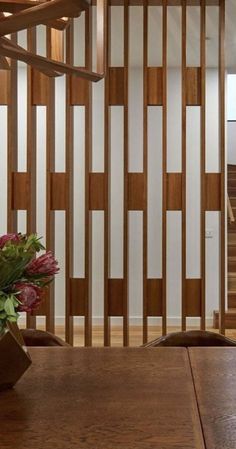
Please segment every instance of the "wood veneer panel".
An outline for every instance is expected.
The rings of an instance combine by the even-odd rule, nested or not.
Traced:
[[[104,173],[90,173],[89,178],[89,206],[90,210],[104,210],[105,208],[105,178]]]
[[[71,83],[70,87],[71,97],[70,101],[71,105],[86,105],[88,102],[89,92],[90,86],[89,81],[86,80],[81,78],[75,77],[71,77]]]
[[[109,303],[108,310],[109,316],[123,316],[124,314],[124,280],[122,279],[109,279],[108,282],[108,293]]]
[[[201,279],[186,279],[186,283],[185,281],[186,286],[185,290],[186,296],[186,316],[191,317],[200,317],[201,315]]]
[[[24,173],[14,172],[16,173],[12,173],[12,183],[13,187],[12,192],[12,209],[17,210],[28,210],[29,200],[30,191],[29,186],[29,175],[28,173]]]
[[[66,209],[67,199],[67,174],[65,173],[51,173],[51,210],[64,210]]]
[[[163,68],[161,67],[148,67],[147,70],[147,104],[150,106],[156,105],[160,106],[163,105]]]
[[[50,81],[48,77],[35,69],[31,69],[32,71],[32,104],[35,105],[42,106],[47,105],[48,101],[49,91],[49,83]]]
[[[132,6],[141,6],[144,4],[145,0],[129,0],[129,5]],[[182,4],[182,0],[167,0],[167,5],[170,6],[181,6]],[[149,0],[149,2],[148,2],[150,6],[162,6],[164,2],[164,0]],[[125,4],[125,0],[110,0],[110,4],[113,6],[121,6]],[[186,4],[189,6],[200,6],[200,1],[202,0],[187,0]],[[206,0],[206,5],[209,6],[218,6],[219,4],[219,0]],[[96,0],[92,0],[92,5],[96,5]]]
[[[131,210],[143,210],[145,206],[145,177],[143,173],[129,173],[128,176],[128,209]]]
[[[162,304],[163,282],[162,279],[148,279],[147,282],[147,316],[154,317],[162,316],[163,309]]]
[[[5,70],[0,70],[0,105],[8,105],[9,101],[9,95],[8,97],[9,91],[9,71]]]
[[[131,199],[133,195],[135,203],[131,206],[143,210],[143,343],[146,343],[148,339],[148,307],[147,284],[148,267],[147,266],[148,228],[147,202],[143,201],[144,197],[147,198],[147,187],[148,165],[148,112],[147,108],[148,104],[149,81],[147,64],[148,62],[148,0],[145,0],[143,8],[143,173],[142,178],[136,180],[131,178],[132,185],[131,183],[132,193],[130,191]],[[136,186],[135,185],[138,181],[140,184],[139,190],[136,191],[137,199],[135,195]],[[141,200],[139,205],[138,202],[139,198]]]
[[[208,211],[220,211],[221,209],[221,175],[218,173],[207,173],[206,175],[205,173],[206,192],[205,205],[205,209]]]
[[[52,59],[60,62],[64,62],[64,32],[56,29],[52,27],[51,32],[51,55]]]
[[[199,67],[187,67],[186,70],[186,105],[189,106],[197,106],[201,105],[201,68]]]
[[[186,27],[186,0],[183,0],[182,3],[182,318],[181,316],[182,322],[181,326],[183,331],[187,330],[186,329],[186,297],[187,299],[186,290],[186,229],[186,151],[187,147],[186,142],[186,81]]]
[[[86,312],[87,292],[87,283],[86,279],[72,278],[70,280],[70,315],[73,316],[84,316]]]
[[[124,67],[110,67],[109,70],[109,104],[114,106],[117,105],[124,105],[124,103],[125,97],[124,99],[125,91],[124,93],[125,85],[124,87],[125,79],[125,71]]]
[[[180,173],[167,173],[167,209],[170,210],[182,210],[182,174]]]

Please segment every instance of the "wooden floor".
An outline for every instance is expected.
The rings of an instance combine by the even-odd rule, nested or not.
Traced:
[[[130,326],[130,346],[140,346],[142,343],[142,326]],[[122,337],[122,326],[114,326],[112,330],[111,339],[111,346],[118,347],[123,346]],[[93,326],[93,346],[98,347],[103,346],[103,326]],[[74,337],[74,346],[84,346],[83,328],[79,326],[75,326]],[[149,331],[149,336],[148,340],[150,341],[157,338],[161,336],[161,327],[150,326]],[[64,338],[64,328],[61,326],[56,326],[56,333],[59,337]],[[236,339],[236,329],[231,329],[226,331],[226,335],[231,338]],[[175,327],[168,327],[168,333],[172,332],[176,332],[180,330],[179,328]],[[210,331],[218,332],[212,328],[208,328],[209,332]]]

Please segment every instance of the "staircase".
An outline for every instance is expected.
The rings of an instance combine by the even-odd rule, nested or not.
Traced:
[[[226,329],[236,329],[236,165],[228,165],[228,193],[231,206],[235,221],[231,221],[228,216],[228,308],[226,312],[225,323]],[[219,327],[219,312],[215,310],[214,315],[214,321],[213,325],[215,329]]]

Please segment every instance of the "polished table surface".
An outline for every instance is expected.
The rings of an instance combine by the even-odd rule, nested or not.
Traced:
[[[6,449],[161,449],[204,449],[204,444],[188,353],[184,348],[35,348],[30,350],[33,361],[32,366],[14,389],[0,394],[0,449]]]
[[[203,429],[205,444],[207,449],[236,449],[236,348],[225,347],[223,348],[190,348],[189,352],[197,398]]]

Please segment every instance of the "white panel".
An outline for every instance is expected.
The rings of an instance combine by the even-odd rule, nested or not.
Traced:
[[[150,6],[148,8],[148,66],[162,66],[162,7]]]
[[[232,121],[234,122],[228,122],[227,125],[227,146],[228,164],[231,164],[236,165],[236,121]]]
[[[103,316],[104,312],[104,211],[93,211],[92,214],[92,302],[93,316]]]
[[[17,226],[18,232],[23,233],[21,234],[26,234],[27,230],[27,212],[24,210],[18,210],[17,213]]]
[[[65,316],[65,256],[65,211],[55,211],[55,256],[59,263],[60,271],[55,277],[55,299],[56,297],[55,306],[55,316]]]
[[[162,107],[149,107],[148,110],[148,278],[162,278]]]
[[[36,209],[37,217],[37,231],[38,235],[43,237],[42,243],[45,245],[46,229],[46,107],[42,106],[37,108],[36,132],[37,140],[36,144],[37,154],[37,171],[36,175],[37,179],[37,189],[36,193],[37,197],[37,211]]]
[[[129,172],[143,172],[143,71],[142,67],[143,61],[143,8],[138,6],[130,7],[130,60],[129,83]]]
[[[167,8],[167,40],[168,50],[167,59],[168,67],[181,67],[182,51],[182,44],[181,21],[181,7],[177,6],[171,6]]]
[[[220,161],[219,138],[219,100],[218,89],[219,85],[218,72],[216,69],[207,69],[206,76],[206,172],[220,172]]]
[[[1,152],[0,175],[0,205],[1,209],[0,218],[0,235],[7,233],[7,106],[0,106],[0,144]]]
[[[66,130],[66,122],[65,99],[65,77],[60,77],[55,79],[55,172],[64,172],[66,168],[65,165],[65,160],[66,154],[65,156]]]
[[[200,21],[200,6],[188,6],[187,9],[187,27],[186,31],[187,35],[186,58],[186,65],[190,67],[196,67],[200,66],[200,26],[201,28]]]
[[[124,200],[123,202],[124,192],[124,133],[123,120],[124,122],[123,113],[123,107],[114,106],[116,107],[111,107],[111,155],[110,172],[111,176],[110,183],[111,188],[110,195],[110,272],[110,278],[123,278],[123,220],[124,216],[123,212]]]
[[[219,6],[207,6],[206,9],[206,66],[210,68],[214,67],[218,67],[219,59]]]
[[[236,121],[236,75],[234,74],[229,74],[227,77],[227,120],[230,121]]]
[[[98,83],[93,83],[92,87],[93,91],[92,110],[92,171],[97,172],[104,172],[104,79]]]
[[[182,268],[181,263],[182,245],[182,241],[181,237],[182,233],[182,213],[179,211],[168,211],[167,214],[167,313],[168,317],[181,317],[181,286],[182,282],[181,278]]]
[[[211,231],[212,238],[206,238],[206,304],[207,316],[212,316],[213,310],[219,310],[220,281],[220,212],[206,212],[206,230]]]
[[[143,212],[131,211],[129,214],[129,304],[130,316],[142,316],[143,287],[143,235],[142,231],[143,225]]]
[[[168,69],[167,78],[167,146],[167,172],[182,172],[182,121],[181,117],[182,103],[181,73],[181,69],[175,68]]]
[[[84,278],[85,274],[85,111],[84,107],[76,106],[74,109],[74,237],[74,271],[73,276],[76,277]]]
[[[18,172],[27,172],[27,72],[26,67],[20,67],[18,71],[18,93],[17,91],[18,97],[18,155]]]
[[[200,107],[193,107],[189,106],[187,110],[186,141],[186,278],[201,278],[200,263],[200,205],[201,207],[200,198]]]
[[[46,27],[42,25],[36,27],[36,46],[37,54],[41,55],[42,56],[46,56]]]
[[[111,12],[111,23],[110,46],[110,66],[124,66],[124,6],[111,6],[110,10]]]
[[[74,22],[74,65],[82,67],[83,66],[85,66],[85,14],[83,11],[80,17],[75,19]]]

